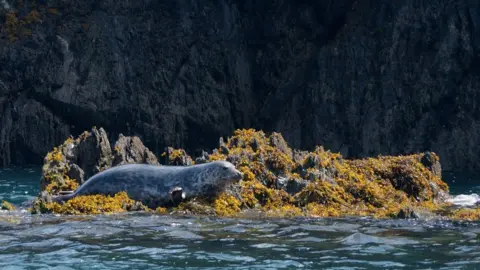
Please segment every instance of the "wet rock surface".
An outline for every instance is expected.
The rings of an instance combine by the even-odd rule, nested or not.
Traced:
[[[473,1],[358,1],[350,0],[328,1],[267,1],[261,2],[196,0],[192,2],[122,1],[26,1],[3,0],[0,9],[0,165],[38,163],[45,154],[71,134],[78,134],[94,125],[106,127],[113,139],[122,133],[141,136],[143,143],[158,157],[168,145],[191,152],[217,147],[217,138],[229,135],[235,128],[248,127],[280,132],[292,147],[307,150],[319,145],[348,157],[407,154],[429,149],[441,156],[444,170],[480,169],[480,107],[478,103],[480,76],[477,69],[479,42],[480,3]]]

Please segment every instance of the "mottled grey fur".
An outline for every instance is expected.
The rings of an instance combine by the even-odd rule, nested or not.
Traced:
[[[125,190],[131,199],[142,202],[150,207],[154,207],[168,205],[171,201],[169,192],[175,187],[179,187],[185,195],[185,199],[200,196],[214,196],[225,189],[227,184],[240,180],[242,177],[242,173],[238,171],[232,163],[225,161],[215,161],[210,163],[188,166],[162,166],[143,164],[130,164],[118,166],[108,169],[93,176],[82,185],[72,194],[62,195],[53,197],[53,201],[59,202],[66,201],[78,195],[93,195],[97,194],[112,195]]]

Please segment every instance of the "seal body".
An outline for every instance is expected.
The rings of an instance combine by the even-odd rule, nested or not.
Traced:
[[[119,192],[125,191],[131,199],[141,202],[150,207],[164,206],[186,199],[199,196],[214,196],[225,189],[228,184],[238,181],[243,177],[242,173],[238,171],[232,163],[225,161],[215,161],[213,162],[188,166],[163,166],[144,164],[129,164],[113,167],[99,173],[93,176],[71,194],[56,196],[51,199],[55,202],[63,202],[80,195],[93,195],[100,194],[112,196]]]

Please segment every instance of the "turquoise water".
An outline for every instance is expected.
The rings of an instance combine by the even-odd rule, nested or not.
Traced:
[[[480,224],[464,222],[398,220],[377,221],[365,218],[323,219],[287,219],[267,220],[221,219],[202,217],[175,217],[135,213],[105,216],[81,217],[64,217],[49,215],[31,216],[23,210],[0,213],[0,269],[211,269],[438,269],[480,269]],[[0,199],[6,199],[18,204],[35,196],[38,191],[39,168],[27,169],[0,170]],[[457,194],[477,190],[473,184],[463,185],[464,176],[455,178],[447,176],[449,182],[459,183],[454,189]]]
[[[23,202],[31,200],[35,198],[38,194],[40,187],[39,187],[41,172],[41,167],[32,167],[28,168],[22,168],[4,169],[0,169],[0,200],[6,200],[15,204],[20,204]]]

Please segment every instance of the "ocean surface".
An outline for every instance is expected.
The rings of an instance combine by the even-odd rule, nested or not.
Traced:
[[[101,216],[63,217],[51,215],[29,215],[24,209],[12,212],[0,211],[0,269],[299,269],[480,269],[480,224],[471,222],[424,221],[406,220],[384,220],[378,221],[366,218],[319,219],[287,219],[265,220],[223,219],[203,217],[176,217],[136,213]],[[34,198],[39,189],[40,168],[0,169],[0,198],[18,204]],[[452,194],[463,194],[465,198],[475,198],[475,194],[480,193],[480,177],[469,174],[447,174],[443,175],[451,187]]]

